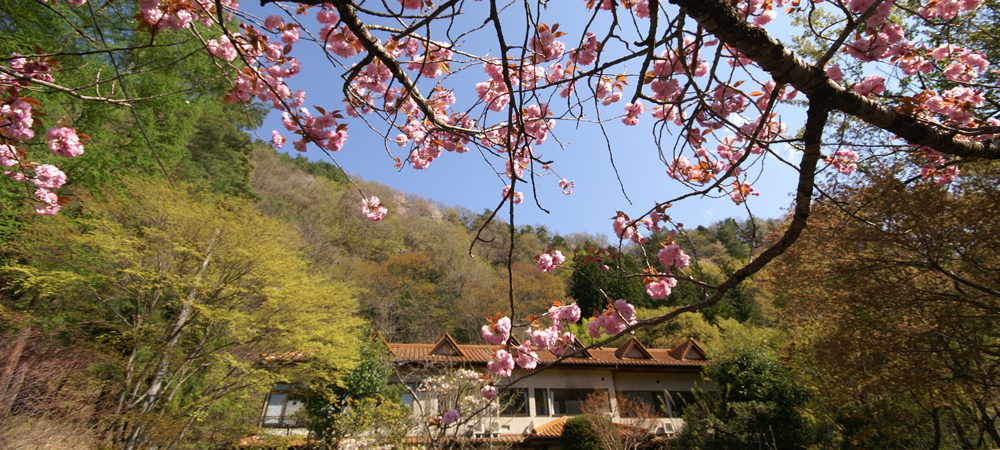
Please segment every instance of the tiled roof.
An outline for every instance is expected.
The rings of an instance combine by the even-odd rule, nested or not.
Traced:
[[[565,423],[572,417],[560,417],[562,418],[550,421],[536,428],[531,431],[531,436],[546,437],[561,437]]]
[[[617,349],[607,348],[595,348],[587,350],[591,357],[572,357],[559,362],[557,366],[572,367],[668,367],[700,367],[711,363],[705,356],[700,347],[691,339],[673,349],[664,349],[646,348],[633,338]],[[490,362],[499,346],[489,345],[456,345],[456,349],[463,356],[442,354],[441,348],[455,342],[447,336],[435,344],[415,344],[389,343],[389,349],[397,363],[444,363],[481,365]],[[542,364],[555,361],[559,358],[550,351],[533,348]],[[647,358],[631,358],[626,356],[634,349]]]

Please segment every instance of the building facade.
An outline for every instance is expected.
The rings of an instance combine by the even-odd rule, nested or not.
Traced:
[[[566,419],[598,406],[615,422],[628,425],[641,423],[652,435],[673,436],[682,426],[681,409],[693,400],[692,388],[712,389],[701,378],[702,368],[711,362],[701,347],[692,338],[671,349],[647,348],[633,338],[616,348],[595,348],[583,350],[572,357],[561,360],[552,352],[537,349],[539,370],[515,369],[510,379],[501,380],[498,385],[504,386],[495,407],[481,411],[474,420],[464,420],[451,436],[473,440],[496,440],[531,447],[557,448],[562,426]],[[402,400],[424,421],[412,434],[417,441],[427,431],[426,418],[444,415],[448,408],[447,404],[448,389],[427,390],[424,381],[447,371],[462,369],[467,376],[470,370],[483,374],[497,347],[490,345],[459,345],[446,333],[438,342],[429,344],[385,343],[393,360],[395,371],[389,383],[400,383],[408,389]],[[302,406],[288,397],[289,385],[278,385],[269,396],[264,407],[262,425],[282,434],[299,434],[305,431],[295,427],[294,413]]]

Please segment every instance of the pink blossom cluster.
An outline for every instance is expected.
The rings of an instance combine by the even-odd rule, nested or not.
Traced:
[[[73,128],[65,127],[55,127],[49,129],[46,134],[48,146],[53,154],[60,156],[72,158],[80,155],[85,151],[76,132]]]
[[[421,75],[432,79],[437,77],[449,70],[449,62],[453,54],[451,50],[431,44],[426,52],[421,54],[415,55],[413,61],[407,67],[408,70],[418,71]]]
[[[629,220],[628,216],[621,212],[614,218],[613,226],[616,236],[623,240],[631,240],[638,244],[644,244],[648,241],[648,237],[644,237],[638,230],[637,223]]]
[[[555,39],[563,34],[557,31],[558,27],[558,23],[550,29],[545,23],[538,27],[537,34],[530,40],[530,49],[535,52],[542,61],[548,61],[560,58],[565,51],[565,43]]]
[[[927,4],[920,8],[918,11],[922,16],[929,19],[937,17],[945,20],[949,20],[957,16],[960,12],[973,11],[979,8],[982,4],[982,0],[930,0]]]
[[[926,97],[921,105],[923,109],[947,117],[947,125],[962,126],[975,126],[975,116],[972,111],[974,107],[982,105],[985,101],[982,90],[959,86],[944,92],[940,95],[930,95]]]
[[[182,1],[172,0],[139,0],[139,14],[144,22],[154,29],[164,29],[168,28],[173,30],[189,28],[195,22],[207,27],[212,25],[215,21],[215,0],[186,0]],[[232,0],[221,0],[220,3],[225,10],[234,6]]]
[[[524,198],[523,193],[519,191],[515,191],[513,195],[514,196],[510,196],[511,199],[514,204],[519,204],[523,202]],[[503,198],[508,198],[510,193],[511,185],[506,185],[503,190]]]
[[[940,185],[950,184],[952,182],[960,175],[960,170],[957,166],[953,165],[942,168],[937,168],[930,164],[926,164],[921,169],[920,173],[923,178],[933,177],[934,182]]]
[[[859,155],[854,149],[839,149],[833,157],[829,159],[831,165],[835,168],[842,174],[849,175],[856,171],[858,167],[857,164],[859,160]]]
[[[34,132],[31,128],[34,123],[31,104],[21,99],[17,99],[9,103],[0,99],[0,129],[6,137],[16,140],[28,140],[34,137]]]
[[[498,392],[496,387],[492,385],[484,385],[481,389],[481,394],[485,399],[490,400],[495,400],[498,396]]]
[[[581,309],[575,304],[565,306],[557,304],[551,307],[546,315],[551,319],[552,325],[547,328],[535,327],[529,328],[528,333],[530,339],[539,349],[552,351],[555,354],[560,355],[568,348],[574,346],[576,341],[576,336],[571,332],[564,329],[565,325],[573,324],[579,321],[581,316]]]
[[[755,190],[750,183],[744,181],[741,185],[739,182],[734,182],[734,188],[730,195],[731,198],[736,205],[740,205],[746,201],[749,196],[758,196],[761,194]]]
[[[460,419],[460,415],[459,411],[455,410],[449,410],[442,415],[440,422],[445,425],[448,425],[456,422]]]
[[[664,277],[648,277],[649,279],[644,283],[648,295],[653,299],[662,299],[670,295],[672,291],[672,288],[676,287],[678,281],[674,278],[669,276]],[[669,275],[669,269],[667,274]]]
[[[530,370],[537,367],[538,355],[531,348],[531,341],[527,339],[524,343],[517,347],[517,365],[524,369]]]
[[[871,75],[860,82],[852,85],[850,89],[862,96],[869,97],[885,92],[885,79],[878,75]]]
[[[602,329],[606,335],[616,335],[622,332],[628,327],[637,323],[635,316],[635,307],[624,300],[619,299],[610,304],[596,319],[592,320],[588,323],[588,332],[590,336],[596,339],[600,338]]]
[[[948,80],[959,82],[971,82],[988,69],[989,63],[983,55],[978,53],[949,44],[946,44],[935,48],[930,51],[930,57],[937,61],[943,61],[948,60],[951,62],[945,68],[943,72]]]
[[[283,112],[282,121],[286,129],[293,132],[300,131],[303,135],[302,139],[294,141],[293,145],[296,150],[305,152],[307,142],[314,142],[321,148],[331,151],[339,151],[347,141],[346,125],[338,125],[336,117],[337,112],[327,113],[317,116],[312,116],[308,109],[302,108],[295,112]]]
[[[696,49],[696,42],[694,38],[686,35],[681,46],[682,53],[672,48],[663,52],[655,61],[652,68],[652,75],[658,79],[665,81],[672,78],[673,75],[687,75],[687,71],[685,65],[692,70],[693,77],[702,77],[708,74],[710,67],[710,62],[700,57],[699,53]],[[651,86],[654,94],[658,93],[658,88]],[[668,98],[663,98],[653,95],[658,100],[668,100]]]
[[[371,221],[381,221],[387,213],[387,208],[383,205],[381,203],[379,198],[375,196],[371,196],[367,199],[362,199],[362,205],[361,203],[362,213]]]
[[[690,256],[683,251],[678,244],[674,243],[666,246],[658,252],[657,256],[663,267],[669,271],[669,267],[675,267],[678,269],[684,269],[690,267]]]
[[[869,19],[869,23],[879,20],[883,21],[869,26],[867,34],[847,45],[846,50],[847,54],[863,62],[867,62],[889,58],[896,58],[904,56],[911,51],[912,43],[905,40],[905,31],[901,25],[889,22],[882,23],[886,17],[876,14]],[[883,2],[877,11],[888,13],[891,8],[892,2]]]
[[[512,323],[509,317],[503,317],[495,321],[497,322],[482,327],[482,336],[487,342],[493,345],[504,345],[507,341],[509,339],[512,326]]]
[[[773,81],[768,81],[763,84],[762,94],[755,103],[760,111],[765,111],[771,98],[771,94],[777,84]],[[787,100],[792,100],[797,96],[798,92],[796,89],[788,89],[786,86],[779,91],[776,97],[776,101]],[[839,67],[835,66],[829,66],[834,67],[839,71]]]
[[[510,94],[504,76],[504,65],[498,58],[490,58],[483,65],[484,72],[490,76],[490,80],[478,83],[476,87],[476,93],[480,100],[486,104],[489,110],[497,112],[502,111],[510,101]],[[546,74],[546,69],[529,63],[525,63],[519,66],[514,64],[507,64],[507,71],[512,88],[534,89],[542,81],[552,80]]]
[[[39,204],[34,205],[36,213],[46,215],[56,214],[61,209],[62,199],[54,191],[66,183],[67,177],[57,166],[50,164],[42,164],[28,159],[28,151],[17,147],[20,141],[26,141],[34,137],[36,132],[31,128],[35,125],[33,106],[38,106],[38,102],[34,99],[20,95],[25,83],[7,74],[0,74],[0,89],[10,95],[0,100],[0,166],[12,169],[3,171],[3,174],[14,181],[31,183],[35,189],[33,193]],[[67,126],[56,126],[47,130],[46,135],[47,146],[54,155],[70,158],[84,154],[84,147],[75,129]],[[20,75],[43,81],[54,81],[49,65],[43,60],[29,60],[14,52],[8,62],[9,67]]]
[[[559,186],[562,190],[565,195],[571,195],[575,187],[575,181],[569,181],[564,178],[559,180]]]
[[[600,100],[603,106],[608,106],[621,100],[623,95],[622,90],[622,85],[607,77],[601,77],[598,81],[595,93],[597,99]]]
[[[740,132],[732,143],[743,142],[749,142],[754,134],[757,132],[756,141],[750,149],[751,153],[757,155],[764,153],[773,139],[779,138],[781,134],[787,132],[787,125],[783,122],[774,120],[777,114],[772,112],[763,127],[760,127],[760,122],[763,117],[759,117],[753,121],[745,124],[740,127]],[[757,133],[758,126],[762,129]]]
[[[581,66],[586,66],[592,64],[596,61],[600,48],[600,43],[597,38],[593,33],[587,33],[584,39],[584,47],[571,50],[569,53],[570,61]]]
[[[920,170],[921,177],[925,179],[932,178],[935,183],[942,185],[949,184],[955,180],[960,174],[960,170],[957,165],[949,165],[943,154],[928,147],[919,147],[923,154],[927,162]]]
[[[722,118],[726,118],[732,113],[740,113],[749,105],[749,98],[741,91],[727,85],[722,85],[716,89],[713,95],[714,100],[710,107]]]
[[[637,101],[633,103],[629,103],[625,105],[626,116],[621,120],[625,125],[632,126],[639,124],[639,118],[646,109],[644,105],[641,101]]]
[[[549,251],[536,257],[536,265],[541,272],[545,273],[549,273],[557,266],[563,263],[566,260],[561,251],[550,249]]]
[[[496,360],[487,363],[487,369],[493,374],[502,377],[510,377],[515,364],[514,359],[510,353],[505,350],[501,349],[496,351],[494,358]]]
[[[659,223],[661,221],[661,217],[659,213],[653,210],[647,218],[643,219],[643,222],[647,229],[652,232],[661,231]]]

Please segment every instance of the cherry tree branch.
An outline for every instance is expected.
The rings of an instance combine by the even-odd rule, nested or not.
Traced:
[[[912,144],[926,146],[945,154],[971,158],[1000,159],[1000,140],[990,140],[979,142],[958,138],[952,133],[943,132],[933,127],[919,123],[915,117],[892,110],[841,86],[830,79],[821,68],[808,64],[763,30],[748,23],[732,5],[722,0],[670,0],[711,33],[755,62],[773,77],[775,82],[789,84],[807,96],[811,102],[819,102],[831,110],[838,110],[903,138]]]

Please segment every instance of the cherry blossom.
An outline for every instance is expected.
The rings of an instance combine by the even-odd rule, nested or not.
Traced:
[[[647,294],[653,299],[662,299],[670,295],[672,288],[676,286],[677,282],[674,278],[665,277],[667,278],[660,278],[645,284]]]
[[[482,326],[482,337],[489,343],[495,345],[502,345],[506,343],[509,338],[512,325],[510,318],[506,317],[502,317],[492,324]]]
[[[601,328],[607,335],[616,335],[624,331],[627,327],[636,323],[634,306],[621,299],[619,299],[602,312],[600,316],[590,323],[596,323],[597,325],[588,324],[588,331],[592,337],[599,338]]]
[[[362,199],[362,206],[361,204],[362,211],[370,221],[381,221],[387,213],[387,208],[381,204],[380,200],[375,196],[371,196],[367,199]]]
[[[760,196],[759,192],[756,192],[750,183],[746,182],[740,183],[734,180],[734,188],[730,195],[733,201],[737,206],[745,202],[749,195]]]
[[[574,304],[563,306],[552,306],[547,313],[554,323],[565,325],[577,323],[580,319],[582,314],[581,310],[577,304],[573,303]]]
[[[35,208],[36,213],[43,215],[54,215],[59,211],[61,206],[58,202],[58,195],[45,188],[38,188],[35,192],[35,196],[43,205],[36,205]]]
[[[516,361],[518,366],[524,369],[530,370],[536,368],[538,359],[538,355],[533,351],[531,349],[531,340],[527,340],[517,348],[517,352],[518,356]]]
[[[488,370],[494,375],[502,377],[510,377],[514,366],[514,360],[510,354],[506,350],[500,349],[494,355],[496,361],[490,361],[487,365]]]
[[[852,149],[841,149],[836,152],[834,157],[830,159],[831,165],[837,169],[841,174],[848,175],[852,174],[853,172],[857,170],[857,163],[859,159],[859,154]]]
[[[662,265],[666,268],[675,267],[678,269],[683,269],[690,266],[690,256],[683,251],[678,244],[669,244],[658,252],[657,256]]]
[[[491,385],[485,385],[481,390],[481,395],[488,400],[493,400],[498,397],[498,393],[497,388]]]
[[[550,252],[544,253],[536,257],[536,265],[541,272],[546,273],[551,272],[556,267],[564,262],[565,258],[560,250],[551,250]]]
[[[851,86],[851,89],[863,96],[871,97],[871,96],[883,93],[885,90],[885,79],[878,75],[871,75],[860,82]]]
[[[523,202],[524,198],[523,193],[519,191],[515,191],[512,197],[513,204],[519,204]],[[510,191],[511,187],[512,186],[508,185],[503,188],[503,194],[502,194],[504,198],[508,198]]]
[[[441,424],[448,425],[457,422],[460,418],[460,413],[456,410],[449,410],[442,415],[441,420]]]
[[[35,178],[32,179],[33,184],[37,187],[51,190],[61,187],[66,181],[66,175],[59,169],[55,166],[50,164],[43,164],[35,167]]]
[[[575,181],[569,181],[565,179],[561,179],[559,182],[559,185],[565,195],[571,195],[575,187]]]

